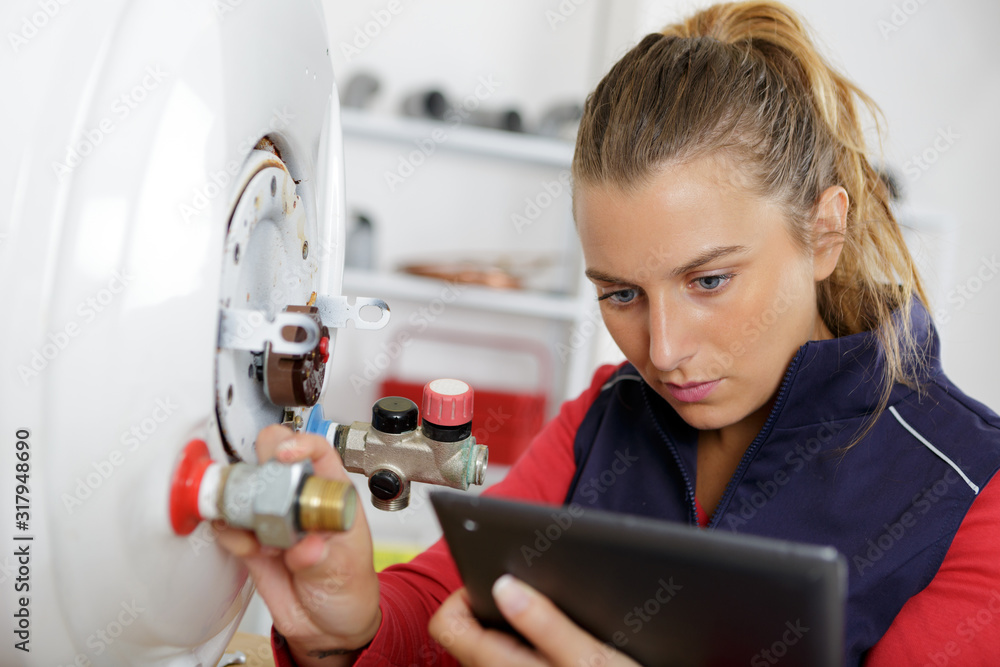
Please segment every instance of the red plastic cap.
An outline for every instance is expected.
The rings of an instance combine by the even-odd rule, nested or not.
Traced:
[[[189,442],[184,448],[181,460],[175,472],[171,487],[170,504],[170,520],[175,533],[179,535],[187,535],[193,532],[202,519],[198,510],[198,499],[201,482],[205,472],[212,462],[206,443],[198,438]]]
[[[438,426],[459,426],[472,422],[474,390],[466,383],[460,380],[452,379],[436,379],[424,386],[421,414],[422,419]]]

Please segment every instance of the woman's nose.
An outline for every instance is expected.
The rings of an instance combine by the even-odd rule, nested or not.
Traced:
[[[650,360],[657,369],[664,372],[674,370],[694,354],[696,343],[691,327],[686,324],[680,308],[668,308],[661,298],[655,301],[651,300],[649,314],[649,347]]]

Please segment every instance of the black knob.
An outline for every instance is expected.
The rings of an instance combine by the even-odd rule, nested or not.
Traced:
[[[384,501],[391,500],[399,496],[402,490],[402,483],[399,477],[395,472],[386,469],[382,469],[375,472],[369,479],[368,483],[370,491],[374,497]]]
[[[372,410],[372,420],[371,424],[374,429],[381,432],[391,434],[399,434],[416,429],[419,415],[419,410],[417,406],[412,400],[401,397],[383,397],[375,403]]]

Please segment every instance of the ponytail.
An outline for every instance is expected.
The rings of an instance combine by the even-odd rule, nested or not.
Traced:
[[[899,382],[919,390],[926,367],[926,351],[918,348],[923,332],[914,331],[910,312],[915,299],[928,306],[924,288],[890,205],[889,189],[868,160],[861,111],[867,111],[880,130],[881,112],[872,99],[827,63],[814,46],[805,25],[793,11],[779,2],[766,1],[717,4],[645,38],[616,64],[587,99],[577,141],[572,173],[576,184],[609,184],[630,192],[648,181],[662,165],[722,152],[739,159],[757,193],[782,204],[788,214],[791,236],[805,252],[814,246],[812,221],[820,194],[829,186],[841,185],[848,193],[849,205],[840,258],[832,275],[817,284],[817,305],[824,322],[836,337],[873,330],[881,346],[882,396],[874,418],[886,408],[893,385]],[[870,430],[870,422],[854,442]]]

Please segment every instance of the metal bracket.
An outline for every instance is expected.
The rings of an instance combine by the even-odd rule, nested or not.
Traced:
[[[269,342],[271,352],[285,355],[302,356],[306,355],[318,345],[320,337],[319,327],[313,319],[302,313],[283,312],[270,316],[263,311],[220,308],[219,347],[224,348],[263,352]],[[304,331],[306,336],[304,341],[288,341],[282,331],[287,328]]]
[[[314,305],[318,308],[320,317],[326,327],[331,328],[345,328],[348,321],[353,321],[355,329],[374,330],[382,329],[388,323],[390,316],[390,310],[385,301],[381,299],[366,297],[355,297],[353,306],[346,296],[337,296],[326,295],[317,297]],[[365,320],[361,315],[361,310],[368,306],[378,308],[381,312],[380,318],[376,321]]]

